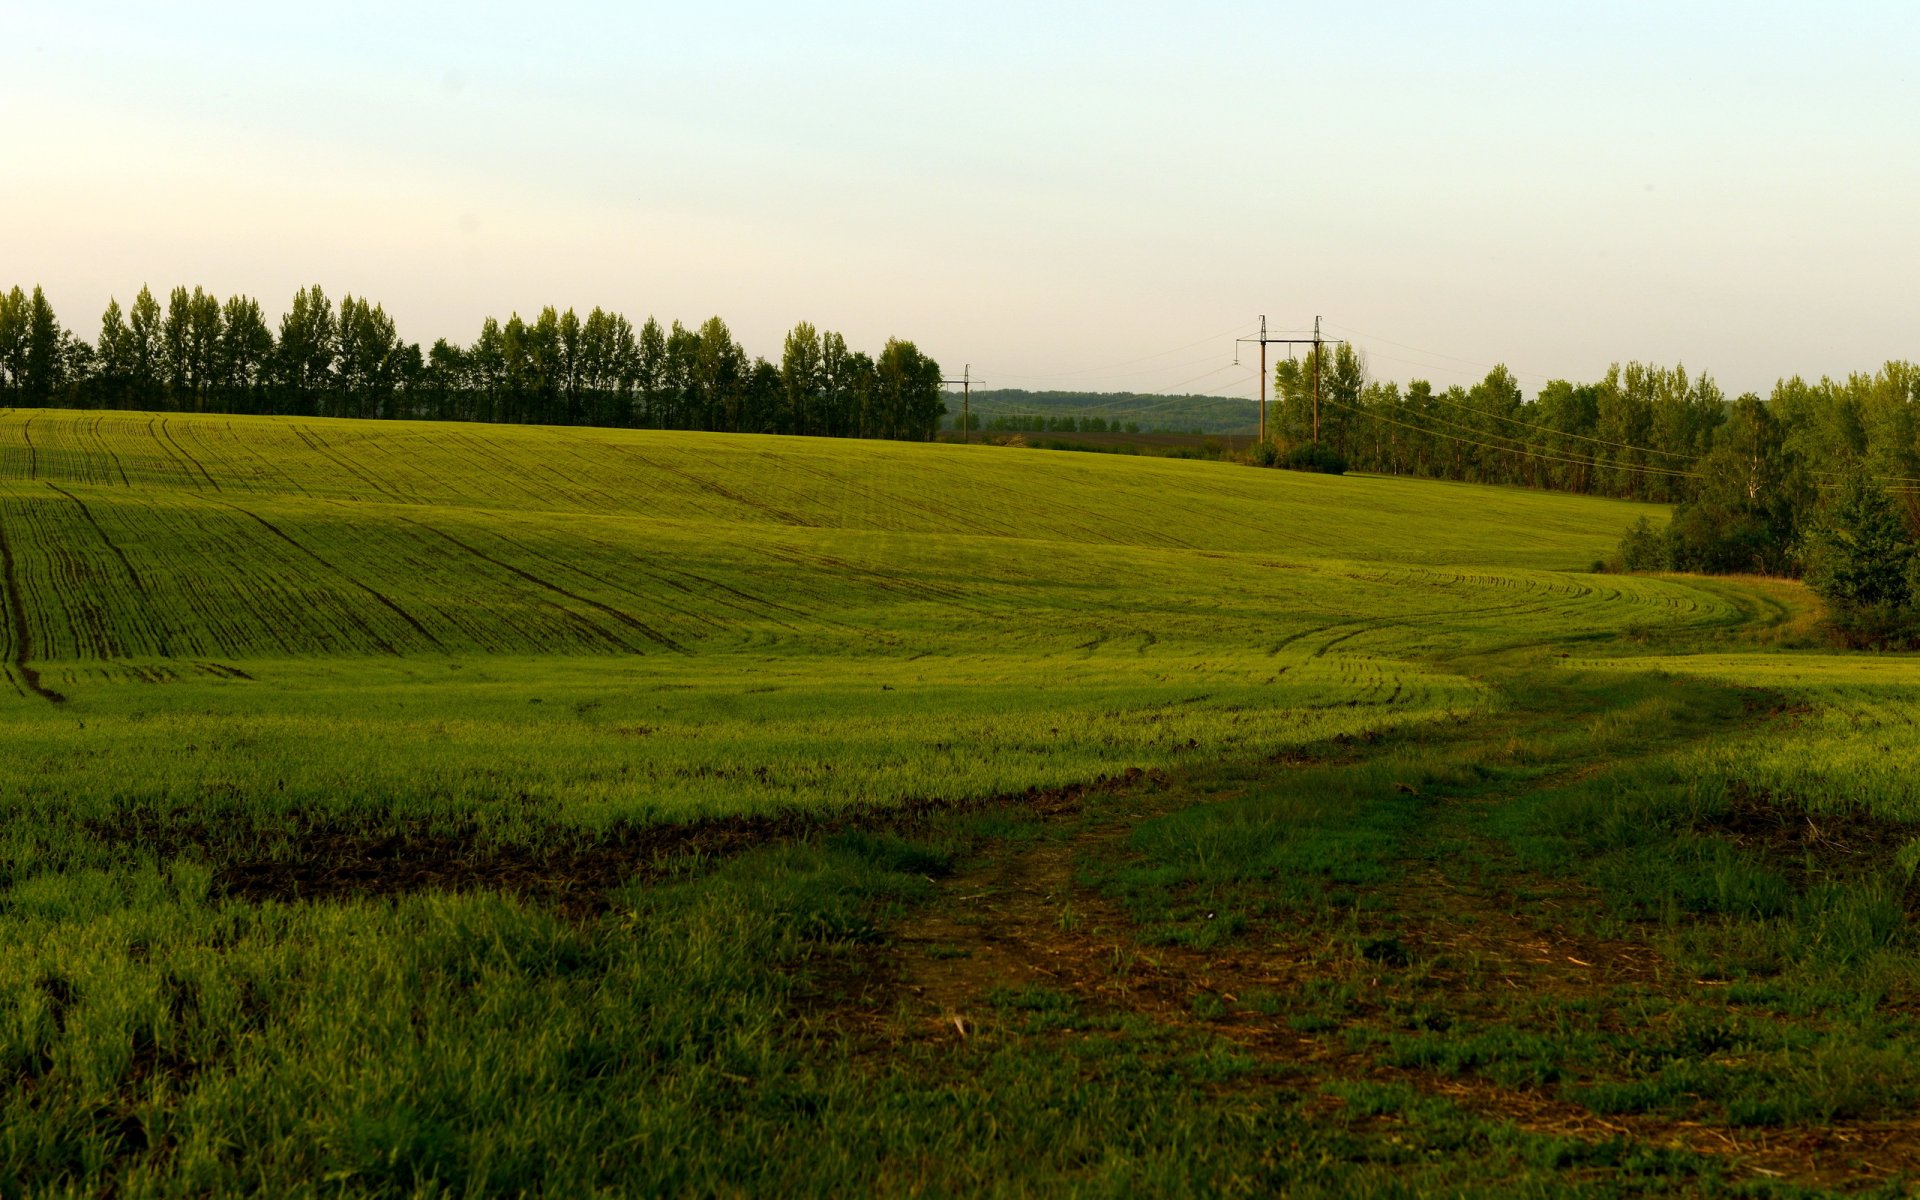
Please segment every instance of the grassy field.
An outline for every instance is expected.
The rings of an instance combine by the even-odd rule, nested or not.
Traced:
[[[712,435],[35,411],[0,413],[0,746],[0,1195],[791,1192],[1082,1193],[1722,1192],[1899,1186],[1920,1152],[1908,1133],[1918,1006],[1909,921],[1913,671],[1900,660],[1819,653],[1805,596],[1786,584],[1588,574],[1643,506],[1507,490],[1117,456]]]
[[[1738,608],[1708,589],[1555,572],[1603,549],[1622,513],[1611,504],[1546,505],[1524,495],[1362,480],[1322,481],[1166,463],[1028,462],[1004,452],[705,437],[110,416],[59,420],[43,415],[0,422],[0,508],[7,520],[11,703],[0,714],[20,765],[0,795],[69,823],[188,810],[219,836],[257,840],[295,812],[305,821],[477,823],[487,835],[539,840],[551,827],[960,799],[1168,766],[1197,753],[1236,758],[1487,706],[1487,690],[1428,664],[1434,654],[1506,639],[1733,620]],[[1450,552],[1425,532],[1452,521],[1462,544]]]

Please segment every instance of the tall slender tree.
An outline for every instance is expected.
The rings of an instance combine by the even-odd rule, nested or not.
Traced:
[[[332,304],[318,284],[297,291],[286,314],[282,316],[276,348],[275,369],[284,411],[305,415],[320,415],[332,385],[337,346],[337,324]]]

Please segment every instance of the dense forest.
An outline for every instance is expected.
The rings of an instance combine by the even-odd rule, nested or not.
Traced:
[[[275,329],[253,297],[220,298],[199,288],[173,288],[165,306],[144,286],[126,310],[110,301],[91,343],[62,325],[40,288],[0,294],[0,405],[594,425],[926,440],[936,435],[944,411],[940,367],[906,340],[890,339],[877,356],[850,349],[842,336],[801,322],[787,335],[779,363],[747,355],[718,316],[693,329],[649,319],[637,329],[625,317],[596,308],[585,317],[547,307],[534,320],[487,318],[471,346],[438,340],[426,351],[404,340],[381,305],[347,295],[336,305],[316,286],[298,291]]]

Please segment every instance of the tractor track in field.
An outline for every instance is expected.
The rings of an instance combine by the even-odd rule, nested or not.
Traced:
[[[762,502],[696,473],[634,451],[628,450],[629,455],[653,469],[675,476],[692,485],[699,491],[722,498],[749,511],[764,514],[775,519],[779,524],[804,528],[817,527],[818,522],[789,511]]]
[[[1508,1086],[1473,1073],[1384,1064],[1373,1048],[1348,1036],[1406,1006],[1408,993],[1458,1019],[1497,1020],[1504,993],[1607,1007],[1623,993],[1663,996],[1683,1003],[1714,995],[1715,981],[1693,979],[1644,942],[1583,932],[1576,917],[1602,903],[1586,883],[1537,877],[1506,863],[1497,879],[1467,874],[1445,855],[1416,856],[1386,891],[1393,952],[1377,961],[1354,950],[1355,935],[1269,918],[1245,936],[1211,949],[1142,943],[1139,926],[1119,903],[1085,881],[1087,859],[1125,857],[1127,836],[1153,817],[1239,795],[1229,793],[1139,797],[1089,813],[1083,796],[1035,810],[1054,833],[990,848],[973,865],[939,881],[940,896],[900,921],[886,950],[863,971],[827,979],[811,998],[809,1019],[843,1037],[861,1055],[881,1062],[908,1047],[959,1046],[996,1021],[998,998],[1035,988],[1068,996],[1091,1011],[1125,1014],[1186,1038],[1219,1040],[1275,1068],[1315,1080],[1401,1085],[1530,1134],[1599,1144],[1625,1142],[1712,1158],[1748,1175],[1824,1188],[1858,1188],[1920,1174],[1920,1118],[1857,1119],[1774,1128],[1730,1125],[1690,1113],[1597,1111],[1548,1087]],[[1254,1008],[1239,1002],[1256,994],[1296,996],[1325,985],[1357,983],[1358,994],[1338,1028],[1293,1027],[1287,1006]],[[1428,839],[1471,837],[1467,817],[1483,797],[1438,801]],[[1583,762],[1527,782],[1528,789],[1554,787],[1603,768]],[[1346,1101],[1325,1093],[1307,1102],[1322,1116],[1342,1119]],[[1751,705],[1743,721],[1781,714]],[[1421,971],[1400,975],[1418,956]]]
[[[664,649],[684,655],[693,653],[686,646],[628,613],[570,590],[487,553],[468,543],[424,522],[396,513],[395,518],[432,534],[469,554],[536,586],[597,610]],[[628,646],[629,651],[638,652],[636,648]],[[617,643],[618,639],[608,638]]]
[[[365,472],[334,450],[315,430],[295,424],[288,426],[296,437],[313,453],[338,467],[348,475],[372,489],[376,496],[401,504],[409,503],[406,499]]]
[[[84,519],[119,562],[132,586],[144,598],[147,594],[147,588],[144,580],[134,567],[123,549],[112,540],[88,506],[75,495],[49,481],[45,481],[48,487],[74,504]]]
[[[690,622],[705,624],[717,629],[726,629],[728,624],[713,614],[664,602],[662,598],[637,591],[632,585],[587,568],[576,562],[566,561],[495,529],[491,531],[494,537],[537,561],[569,571],[636,600],[642,601]],[[662,572],[634,562],[626,565],[641,577],[688,596],[695,595],[694,589]],[[769,616],[766,610],[779,607],[771,602],[761,602],[760,608],[724,601],[716,601],[717,605],[763,618],[773,624],[797,633],[798,627],[788,622]],[[617,552],[617,546],[586,536],[582,541],[611,552]],[[736,598],[748,598],[745,593],[730,589],[723,589]]]
[[[4,515],[0,515],[0,583],[4,584],[5,600],[10,617],[13,669],[29,692],[57,706],[66,702],[65,695],[45,685],[39,672],[31,664],[31,631],[27,616],[26,598],[19,577],[16,559]]]
[[[123,487],[131,486],[123,464],[118,454],[102,433],[102,429],[105,422],[105,415],[95,417],[89,428],[90,434],[113,467]]]
[[[386,595],[323,557],[257,513],[229,501],[216,500],[222,505],[254,521],[274,536],[340,578],[367,594],[380,605],[401,619],[430,644],[443,651],[446,647],[424,624]],[[364,622],[357,621],[363,631],[385,653],[398,656],[401,652]]]
[[[161,417],[159,421],[159,432],[169,446],[201,477],[217,492],[223,490],[218,482],[195,457],[180,444],[171,431],[168,419]]]

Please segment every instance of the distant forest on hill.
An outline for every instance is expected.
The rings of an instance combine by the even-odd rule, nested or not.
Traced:
[[[1157,433],[1252,435],[1258,430],[1258,405],[1251,400],[1237,397],[1059,391],[1028,391],[1016,389],[976,389],[971,396],[972,428],[986,432]],[[959,429],[960,404],[949,401],[946,427]]]
[[[786,337],[779,363],[748,356],[718,316],[692,328],[649,318],[637,328],[618,312],[542,309],[533,320],[487,318],[469,346],[438,339],[428,350],[405,340],[381,305],[347,294],[336,307],[318,285],[298,291],[275,329],[251,296],[220,298],[200,288],[174,288],[165,306],[144,286],[126,310],[110,301],[92,343],[62,325],[39,287],[0,294],[0,402],[6,405],[661,428],[924,440],[936,435],[943,410],[940,367],[908,341],[890,339],[876,356],[850,348],[842,336],[801,322]]]

